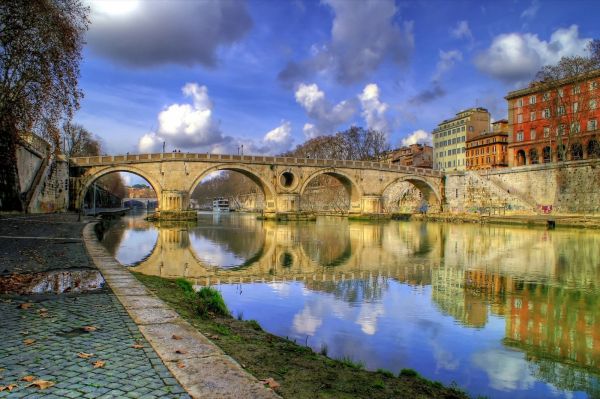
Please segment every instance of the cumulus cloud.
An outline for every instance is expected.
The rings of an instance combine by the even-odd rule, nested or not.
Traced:
[[[498,390],[505,391],[525,390],[530,388],[535,384],[536,380],[532,374],[527,362],[523,357],[522,353],[514,351],[504,351],[496,349],[489,350],[475,353],[472,357],[472,363],[476,366],[485,371],[489,378],[491,387]]]
[[[420,129],[415,131],[407,137],[401,140],[402,146],[407,146],[418,143],[431,144],[432,140],[431,134],[422,129]]]
[[[292,130],[291,121],[282,121],[282,124],[266,133],[263,139],[263,143],[264,151],[261,152],[272,154],[279,154],[288,151],[291,147],[293,143]]]
[[[86,39],[92,51],[123,64],[144,67],[170,63],[188,65],[201,64],[213,67],[216,63],[216,51],[219,46],[231,44],[243,37],[253,24],[244,2],[235,0],[205,1],[181,1],[175,2],[159,1],[123,0],[89,1],[92,11],[91,19],[92,23]]]
[[[521,82],[531,80],[539,69],[543,66],[557,63],[563,56],[580,56],[585,54],[587,44],[590,42],[591,38],[580,38],[577,24],[570,27],[558,29],[553,33],[548,41],[540,40],[536,34],[526,33],[515,33],[503,34],[495,37],[490,47],[475,58],[475,65],[483,72],[495,78],[511,83]]]
[[[466,39],[470,41],[474,40],[473,39],[473,36],[468,24],[468,21],[464,20],[462,20],[457,23],[456,27],[450,30],[451,35],[455,38],[458,39]]]
[[[335,105],[331,104],[326,98],[324,92],[320,90],[316,84],[308,84],[301,83],[295,93],[295,99],[305,110],[308,116],[312,119],[314,123],[306,123],[303,130],[306,137],[311,138],[320,135],[332,134],[337,126],[348,121],[354,114],[356,110],[354,102],[350,100],[342,101]]]
[[[362,107],[362,115],[366,122],[368,128],[388,133],[390,129],[388,120],[385,114],[389,107],[387,104],[379,99],[379,88],[376,84],[372,83],[367,85],[366,85],[362,92],[358,97]]]
[[[332,26],[330,42],[321,46],[312,46],[311,51],[311,58],[298,62],[291,62],[279,73],[279,79],[285,84],[293,84],[303,80],[315,72],[326,71],[333,73],[338,82],[345,84],[354,83],[366,77],[368,73],[376,69],[387,59],[401,65],[408,61],[414,47],[413,25],[410,21],[402,24],[395,23],[396,15],[398,10],[393,0],[366,0],[359,2],[351,2],[344,0],[323,0],[332,8],[335,15]],[[367,29],[365,26],[365,21],[369,21]]]
[[[157,131],[146,134],[141,138],[138,145],[140,152],[157,152],[161,150],[162,144],[165,140],[171,147],[188,148],[197,148],[226,143],[229,139],[223,136],[218,123],[213,119],[213,105],[208,95],[208,89],[195,83],[187,83],[182,89],[184,96],[191,98],[192,102],[180,104],[176,103],[170,105],[161,111],[158,116],[159,127]]]

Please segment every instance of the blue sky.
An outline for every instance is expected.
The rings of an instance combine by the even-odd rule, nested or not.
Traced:
[[[354,125],[385,130],[393,147],[429,139],[428,133],[442,120],[469,106],[486,106],[496,120],[506,116],[505,93],[526,84],[542,65],[555,62],[563,55],[584,54],[587,40],[600,37],[600,1],[399,1],[387,0],[259,1],[91,0],[91,25],[84,50],[80,83],[85,97],[74,119],[102,138],[107,154],[160,151],[165,140],[167,151],[234,153],[244,144],[244,153],[273,154],[289,149],[316,135],[331,134]]]

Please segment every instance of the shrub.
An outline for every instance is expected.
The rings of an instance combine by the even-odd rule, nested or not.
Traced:
[[[377,368],[377,373],[381,374],[387,377],[393,378],[394,376],[394,374],[390,371],[385,369],[379,368],[378,370]]]
[[[192,284],[187,280],[184,278],[177,278],[175,281],[176,284],[187,294],[193,293],[194,291]]]
[[[417,377],[420,375],[414,370],[405,368],[400,371],[400,376],[411,377]]]
[[[211,315],[218,315],[229,316],[230,314],[220,292],[211,287],[203,287],[192,298],[192,306],[194,307],[194,311],[200,316],[205,318]]]

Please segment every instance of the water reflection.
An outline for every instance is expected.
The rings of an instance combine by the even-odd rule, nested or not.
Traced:
[[[345,219],[323,218],[314,223],[279,223],[262,222],[249,215],[201,215],[198,225],[165,224],[154,226],[126,219],[106,234],[106,245],[117,258],[140,272],[167,277],[185,276],[198,284],[219,285],[230,308],[258,321],[269,331],[304,342],[316,349],[325,343],[332,357],[348,356],[364,361],[369,369],[386,368],[396,372],[405,367],[414,368],[428,377],[448,383],[454,381],[474,395],[482,394],[494,397],[599,396],[598,374],[600,369],[600,233],[579,230],[543,230],[496,226],[452,225],[407,222],[369,223],[350,223]]]

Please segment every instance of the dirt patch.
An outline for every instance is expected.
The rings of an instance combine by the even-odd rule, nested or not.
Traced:
[[[445,387],[438,382],[433,382],[422,378],[413,372],[405,372],[398,376],[384,370],[377,372],[363,370],[360,365],[349,361],[334,360],[305,347],[263,331],[255,321],[242,321],[228,317],[213,317],[204,319],[194,313],[193,309],[181,288],[173,280],[133,273],[136,277],[161,299],[175,309],[179,314],[260,380],[272,379],[280,385],[275,388],[276,392],[286,398],[467,398],[466,394],[458,389]]]

